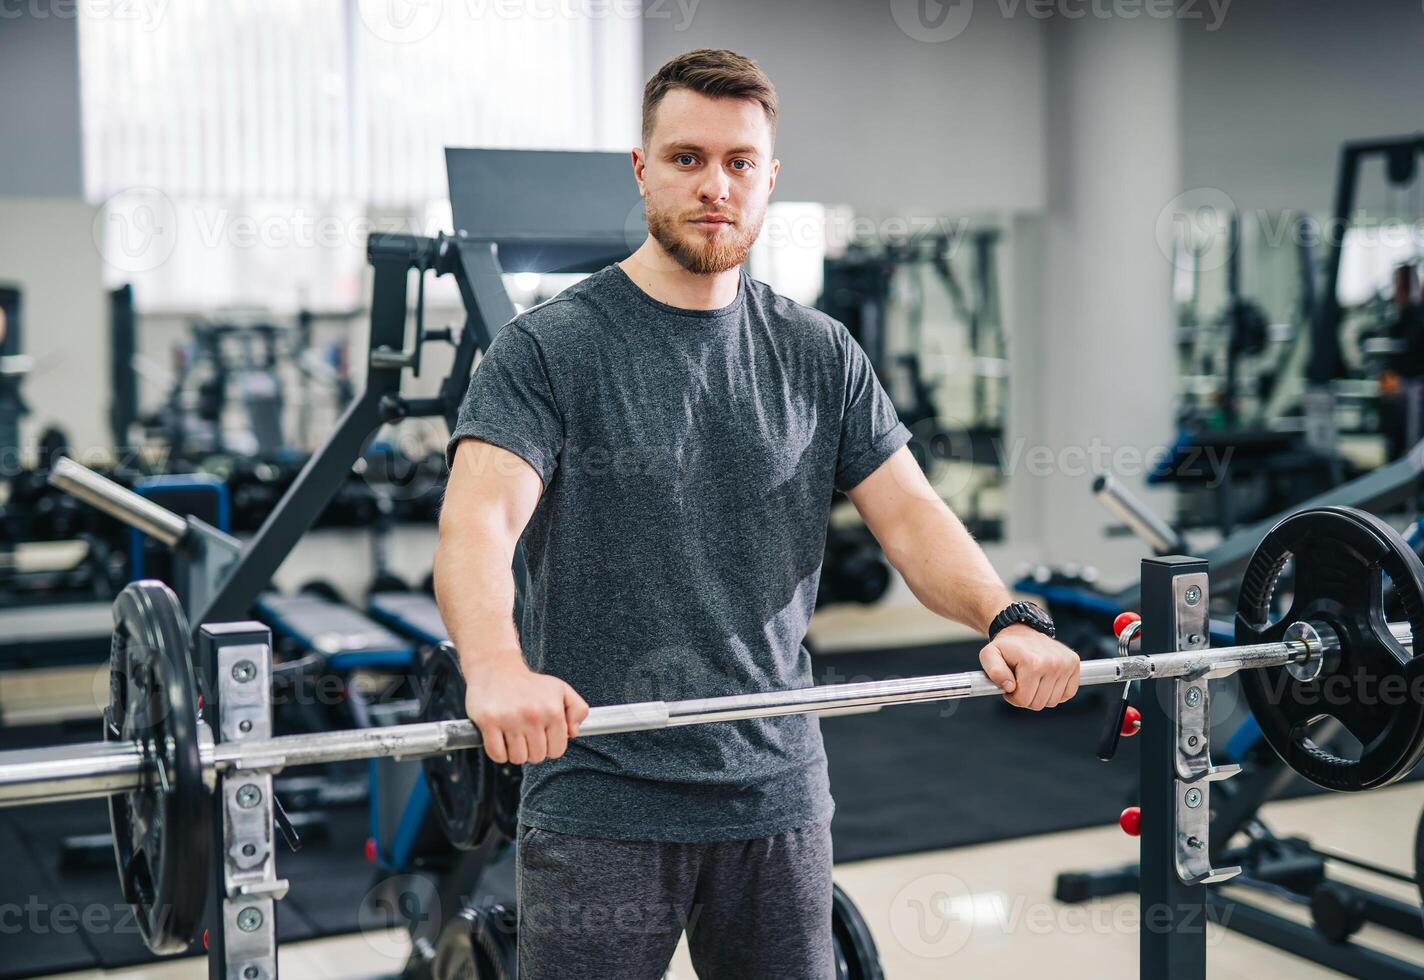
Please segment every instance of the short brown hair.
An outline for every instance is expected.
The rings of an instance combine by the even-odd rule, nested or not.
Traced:
[[[774,142],[778,107],[777,95],[770,80],[753,60],[729,50],[704,48],[687,52],[667,62],[647,82],[643,98],[642,138],[644,150],[648,149],[656,110],[668,92],[678,89],[687,89],[712,98],[748,99],[758,101],[764,109]]]

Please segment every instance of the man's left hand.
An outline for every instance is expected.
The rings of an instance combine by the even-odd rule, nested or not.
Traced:
[[[1012,625],[1002,629],[980,652],[980,662],[987,675],[1005,691],[1005,700],[1016,706],[1036,711],[1059,705],[1075,696],[1079,688],[1080,660],[1075,651],[1029,626]]]

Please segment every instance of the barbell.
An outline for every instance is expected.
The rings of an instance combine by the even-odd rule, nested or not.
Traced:
[[[0,753],[0,807],[108,797],[116,858],[125,898],[134,907],[146,943],[157,953],[185,950],[201,920],[211,870],[215,784],[291,768],[367,758],[424,759],[442,823],[459,843],[470,844],[469,810],[484,800],[439,791],[440,782],[479,763],[480,732],[465,716],[457,661],[449,649],[430,658],[423,702],[427,720],[398,726],[216,742],[199,712],[187,624],[175,594],[160,582],[143,581],[126,586],[117,601],[103,742]],[[1081,664],[1081,685],[1192,677],[1219,677],[1247,670],[1246,696],[1269,744],[1301,775],[1333,790],[1356,791],[1387,785],[1409,772],[1424,754],[1424,691],[1411,637],[1424,628],[1424,564],[1393,530],[1373,516],[1347,508],[1318,508],[1289,516],[1266,534],[1248,566],[1237,613],[1237,646],[1211,649],[1203,635],[1180,636],[1176,652],[1089,661]],[[1000,688],[981,671],[664,702],[660,701],[592,707],[578,738],[846,708],[918,703],[1001,694]],[[1358,760],[1333,754],[1310,739],[1310,724],[1331,715],[1363,745]],[[1287,613],[1272,621],[1272,599],[1286,562],[1295,556],[1294,596]],[[250,660],[238,660],[230,669],[238,682],[268,676]],[[1386,575],[1405,620],[1393,625],[1386,619]]]

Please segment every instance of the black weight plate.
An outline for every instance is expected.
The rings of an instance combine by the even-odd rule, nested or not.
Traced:
[[[516,839],[518,816],[522,778],[522,766],[510,763],[502,764],[495,763],[486,759],[487,764],[490,768],[489,779],[493,797],[492,818],[496,829],[507,840],[512,841]]]
[[[162,582],[147,580],[129,584],[114,601],[110,672],[110,706],[105,710],[104,740],[134,742],[141,746],[154,777],[146,787],[109,797],[110,819],[122,892],[134,911],[144,942],[156,953],[178,953],[190,947],[202,918],[210,879],[212,798],[203,781],[198,732],[197,699],[189,652],[189,627],[176,595]]]
[[[1265,740],[1291,768],[1318,786],[1339,791],[1361,791],[1388,785],[1409,772],[1424,754],[1424,701],[1418,698],[1424,663],[1392,637],[1383,608],[1383,573],[1393,581],[1397,600],[1416,637],[1424,633],[1424,563],[1387,524],[1364,512],[1339,506],[1301,511],[1282,520],[1263,537],[1246,568],[1239,596],[1235,639],[1242,644],[1280,641],[1289,625],[1302,621],[1324,622],[1340,636],[1339,657],[1328,657],[1319,676],[1307,682],[1294,679],[1283,667],[1241,671],[1238,677]],[[1359,759],[1344,758],[1312,740],[1310,727],[1332,717],[1363,746]],[[1294,592],[1290,609],[1274,624],[1268,624],[1270,600],[1283,566],[1295,556]]]
[[[491,769],[481,749],[468,749],[425,758],[422,763],[425,777],[442,829],[451,843],[460,849],[474,849],[484,841],[493,827],[494,796],[490,783]],[[428,722],[466,719],[465,698],[466,688],[454,647],[447,642],[437,646],[425,660],[420,720]]]
[[[849,966],[845,952],[841,945],[840,940],[833,935],[833,980],[850,980]]]
[[[884,974],[877,948],[867,923],[850,898],[837,885],[833,885],[832,925],[835,942],[846,963],[848,980],[884,980]]]
[[[1421,907],[1424,907],[1424,812],[1422,812],[1416,832],[1415,857],[1415,882],[1421,896]]]
[[[517,980],[517,917],[513,908],[496,904],[489,906],[466,906],[443,927],[438,940],[432,972],[432,980]]]

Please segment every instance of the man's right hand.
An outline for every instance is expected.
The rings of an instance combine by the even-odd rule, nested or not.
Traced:
[[[522,659],[466,669],[466,712],[481,734],[485,754],[495,763],[537,763],[562,756],[588,714],[589,706],[569,684],[556,677],[532,672]]]

